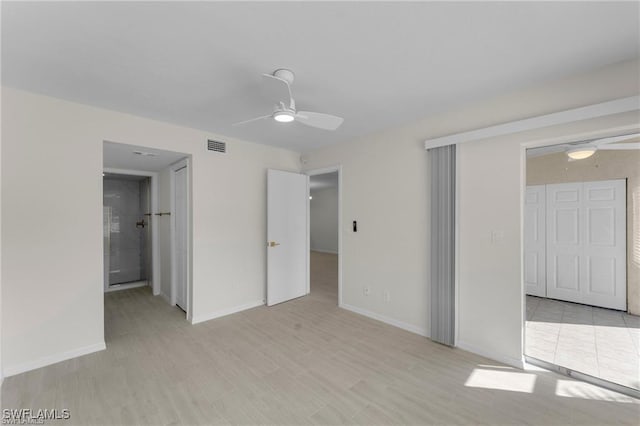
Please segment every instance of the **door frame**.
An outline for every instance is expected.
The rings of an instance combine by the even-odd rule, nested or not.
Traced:
[[[151,247],[151,265],[152,272],[151,285],[153,296],[160,295],[161,272],[160,268],[159,249],[158,226],[157,221],[152,217],[150,220],[152,237],[151,238],[152,242]],[[150,182],[151,208],[151,213],[157,211],[158,203],[158,173],[145,171],[103,167],[103,174],[108,173],[124,175],[141,176],[150,177]],[[109,291],[108,281],[103,278],[103,291]],[[134,288],[140,285],[128,286],[124,285],[118,289]],[[103,260],[104,258],[104,248],[103,246]]]
[[[524,214],[526,190],[527,162],[527,149],[564,144],[572,141],[602,138],[617,134],[624,134],[625,132],[640,131],[640,127],[636,124],[628,125],[604,127],[595,130],[578,133],[574,133],[557,137],[538,139],[520,142],[520,258],[524,256]],[[530,364],[593,384],[637,398],[637,391],[618,384],[550,363],[533,358],[526,354],[526,296],[526,289],[524,277],[524,268],[520,267],[520,291],[522,311],[521,324],[522,333],[521,338],[521,352],[523,365]]]
[[[192,312],[192,208],[192,196],[191,192],[192,184],[192,179],[191,158],[189,156],[174,163],[169,166],[170,172],[170,212],[172,213],[170,217],[170,241],[171,263],[171,280],[170,303],[174,307],[176,304],[177,282],[176,263],[177,263],[175,250],[176,244],[175,198],[176,181],[175,176],[176,171],[185,167],[187,167],[186,192],[187,231],[187,282],[186,319],[191,322],[193,317]]]
[[[304,171],[309,177],[319,175],[336,172],[338,173],[338,306],[342,308],[343,304],[342,292],[343,286],[343,208],[343,181],[342,164],[332,166]],[[310,263],[309,259],[311,247],[310,246],[310,205],[308,209],[307,230],[307,250],[308,254],[307,259],[307,269],[310,270]],[[310,292],[310,278],[307,283],[308,287],[308,292]],[[308,194],[310,197],[310,188]]]
[[[602,127],[596,130],[568,134],[556,137],[538,138],[520,142],[520,239],[520,254],[521,260],[524,255],[524,213],[527,182],[527,150],[529,149],[563,144],[578,140],[587,140],[608,137],[612,135],[640,131],[640,127],[636,124],[618,126]],[[521,351],[524,362],[526,356],[525,352],[526,330],[526,289],[524,277],[524,268],[521,267],[520,289],[522,309],[521,327],[523,331],[521,345]]]

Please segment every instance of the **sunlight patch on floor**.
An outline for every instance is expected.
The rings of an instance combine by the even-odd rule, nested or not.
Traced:
[[[494,370],[475,368],[467,380],[464,386],[471,387],[501,390],[528,393],[532,393],[535,386],[536,374],[523,373],[514,371]]]

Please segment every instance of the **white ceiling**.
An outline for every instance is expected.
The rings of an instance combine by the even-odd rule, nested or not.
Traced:
[[[118,143],[103,142],[103,164],[105,168],[154,172],[158,172],[186,157],[187,154]],[[140,152],[153,155],[139,155],[134,152]]]
[[[640,51],[639,2],[495,2],[255,2],[2,2],[2,81],[4,85],[179,124],[260,143],[289,148],[303,152],[409,122],[440,111],[562,76],[637,57]],[[338,132],[321,131],[296,123],[288,125],[265,121],[232,128],[231,123],[270,113],[273,106],[260,87],[260,75],[285,66],[297,72],[292,91],[300,109],[336,114],[346,119]]]
[[[324,174],[310,176],[310,188],[311,194],[318,190],[330,188],[338,188],[338,172],[333,172]]]

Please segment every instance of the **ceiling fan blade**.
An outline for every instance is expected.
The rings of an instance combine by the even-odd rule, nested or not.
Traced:
[[[600,145],[598,146],[598,150],[635,150],[640,149],[640,143],[619,143],[615,144],[606,144]]]
[[[292,107],[292,97],[290,87],[288,82],[282,79],[269,74],[262,74],[263,80],[263,85],[265,88],[270,99],[273,99],[274,103],[278,104],[282,103],[288,107]]]
[[[342,124],[344,120],[343,118],[327,114],[314,112],[304,111],[298,111],[296,115],[296,120],[303,124],[314,127],[326,130],[335,130]]]
[[[273,115],[266,115],[260,117],[254,118],[247,120],[239,122],[233,124],[233,126],[236,126],[245,124],[256,121],[261,120],[267,118],[269,118]]]
[[[595,144],[599,147],[607,146],[607,144],[611,144],[613,143],[620,142],[638,137],[640,134],[636,133],[635,134],[631,134],[612,137],[604,138],[595,141]]]

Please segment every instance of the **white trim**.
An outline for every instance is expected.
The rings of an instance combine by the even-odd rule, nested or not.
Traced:
[[[482,356],[486,358],[500,362],[520,369],[524,369],[524,360],[522,356],[520,359],[505,356],[497,352],[492,351],[488,351],[479,347],[464,341],[459,341],[456,346],[458,348],[474,354]]]
[[[311,249],[310,247],[310,251],[313,251],[321,253],[333,254],[337,255],[339,252],[336,250],[331,250],[317,249],[312,247]]]
[[[524,217],[526,193],[526,181],[527,149],[521,145],[520,150],[520,177],[519,175],[521,189],[520,194],[519,222],[520,224],[519,230],[520,246],[520,259],[524,259]],[[523,369],[525,362],[524,363],[526,343],[526,318],[527,314],[526,307],[526,289],[524,271],[524,261],[521,261],[520,268],[520,289],[521,297],[520,301],[521,317],[521,324],[520,353],[522,354],[523,362]]]
[[[379,314],[370,311],[351,305],[345,304],[341,304],[340,308],[377,320],[392,326],[426,337],[430,337],[430,333],[426,328],[420,327],[401,321]]]
[[[308,176],[312,176],[336,172],[338,172],[338,253],[338,306],[342,306],[343,282],[343,257],[342,259],[343,247],[343,179],[342,164],[323,168],[313,169],[305,171]],[[308,234],[310,235],[310,223],[308,220]],[[311,250],[310,245],[310,237],[308,239],[308,249]],[[314,250],[318,252],[322,250]]]
[[[501,136],[520,132],[590,119],[621,113],[640,110],[640,96],[632,96],[592,105],[510,122],[465,132],[429,139],[424,142],[425,149],[429,149],[447,145],[463,143]]]
[[[152,292],[154,296],[160,294],[161,278],[159,239],[158,234],[159,230],[158,223],[155,216],[148,219],[151,224],[152,252],[152,276],[150,281]],[[104,167],[102,172],[107,173],[121,174],[137,176],[146,176],[150,178],[151,206],[151,213],[158,211],[158,173],[154,172],[132,170],[124,169],[110,168]],[[103,281],[103,287],[104,291],[108,291],[108,283]]]
[[[152,236],[152,282],[151,280],[152,294],[155,296],[160,293],[161,285],[161,269],[160,260],[159,237],[159,228],[158,221],[154,218],[150,220],[151,224]],[[158,188],[159,174],[157,173],[151,177],[151,212],[157,212],[159,200]]]
[[[170,229],[169,239],[170,261],[171,272],[169,297],[171,306],[176,306],[175,293],[176,273],[175,262],[176,264],[174,251],[175,243],[175,227],[174,216],[173,214],[169,217]],[[169,209],[172,214],[175,210],[175,171],[170,167],[169,175],[170,173],[169,205]]]
[[[226,316],[243,311],[257,307],[266,305],[263,299],[248,303],[234,307],[220,310],[207,314],[195,316],[191,318],[191,324],[195,324]]]
[[[306,295],[310,294],[311,290],[310,277],[310,256],[311,258],[310,247],[311,242],[310,233],[310,226],[311,222],[310,213],[310,203],[311,199],[310,194],[310,179],[309,175],[306,175],[306,187],[307,185],[306,194],[306,234],[306,243],[305,245],[307,249],[305,258],[306,262],[306,272],[305,276],[306,282]]]
[[[192,173],[190,156],[188,156],[169,166],[170,172],[170,210],[172,214],[170,216],[170,239],[171,261],[171,284],[170,305],[176,306],[176,288],[177,278],[176,274],[175,237],[175,172],[180,169],[187,167],[187,189],[186,193],[187,201],[187,294],[186,320],[191,321],[193,316],[192,309],[192,247],[192,199],[191,195],[192,181]]]
[[[63,361],[107,349],[104,341],[98,343],[55,354],[43,357],[36,360],[23,363],[12,366],[6,367],[4,371],[4,376],[7,377],[15,375],[53,364]]]

